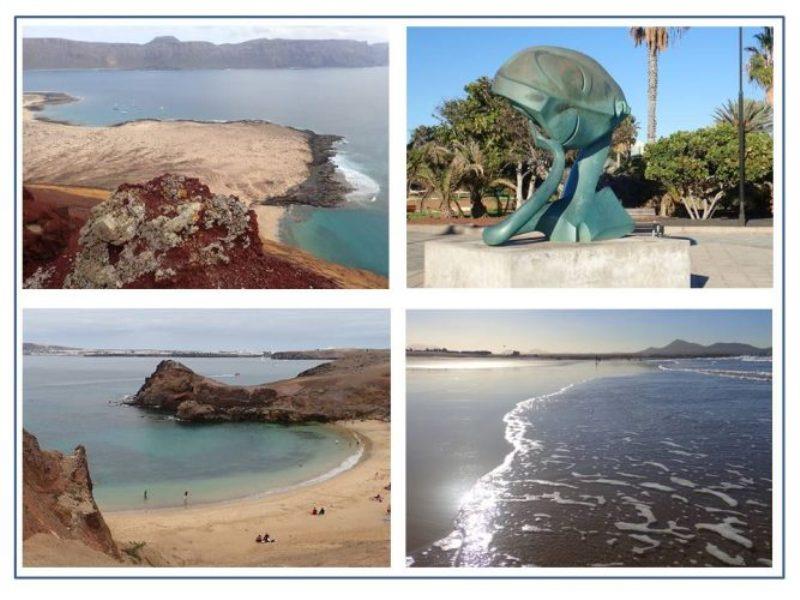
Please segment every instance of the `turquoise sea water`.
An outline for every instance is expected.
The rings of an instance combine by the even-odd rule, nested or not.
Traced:
[[[143,118],[208,120],[258,119],[317,132],[343,136],[336,159],[338,166],[355,189],[344,206],[334,209],[315,209],[302,207],[284,224],[285,240],[324,259],[386,275],[388,271],[388,67],[336,69],[137,71],[91,70],[57,71],[25,71],[23,79],[24,91],[59,91],[81,98],[79,102],[50,106],[43,112],[46,117],[87,125],[106,125]]]
[[[254,423],[189,424],[161,414],[118,404],[124,396],[135,393],[158,364],[159,358],[105,358],[46,356],[25,356],[23,362],[23,426],[38,437],[41,447],[69,452],[78,444],[86,446],[97,501],[102,509],[109,510],[183,505],[183,492],[189,490],[189,503],[218,501],[278,490],[334,473],[355,461],[357,448],[352,439],[328,427],[316,425],[288,426]],[[249,385],[286,378],[320,363],[316,361],[280,361],[233,358],[179,359],[198,373],[232,384]],[[144,501],[145,488],[149,499]]]

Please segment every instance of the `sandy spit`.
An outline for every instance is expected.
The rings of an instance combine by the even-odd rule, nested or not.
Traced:
[[[109,189],[114,189],[122,183],[147,181],[166,172],[199,178],[216,193],[232,194],[249,203],[284,194],[307,179],[313,158],[308,133],[262,121],[243,121],[219,123],[176,121],[141,120],[108,127],[89,127],[48,121],[37,118],[37,112],[48,99],[42,94],[25,94],[23,102],[23,182]]]

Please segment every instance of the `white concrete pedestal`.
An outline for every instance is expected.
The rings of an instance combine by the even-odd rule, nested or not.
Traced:
[[[486,246],[478,236],[454,235],[442,239],[426,242],[424,256],[424,287],[447,288],[554,288],[577,287],[616,288],[689,288],[691,278],[689,240],[632,236],[620,239],[600,242],[566,244],[527,239],[515,240],[504,246],[492,247]]]

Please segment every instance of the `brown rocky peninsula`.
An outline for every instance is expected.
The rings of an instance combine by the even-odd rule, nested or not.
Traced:
[[[171,360],[162,361],[128,403],[134,406],[167,412],[187,421],[259,421],[281,423],[325,422],[368,419],[386,421],[390,419],[390,366],[388,350],[344,350],[333,360],[304,371],[294,378],[252,386],[228,385],[198,374],[179,362]]]

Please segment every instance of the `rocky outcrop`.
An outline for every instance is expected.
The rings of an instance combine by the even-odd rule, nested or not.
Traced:
[[[313,160],[308,164],[309,174],[304,181],[288,190],[283,194],[265,198],[261,204],[278,206],[305,205],[330,208],[335,207],[345,202],[346,196],[353,188],[331,160],[336,153],[335,144],[342,139],[337,136],[316,134],[312,131],[306,131]]]
[[[264,411],[277,396],[276,390],[263,386],[248,387],[238,386],[230,386],[199,375],[178,361],[166,360],[160,362],[155,371],[148,377],[131,402],[137,406],[170,412],[185,420],[211,420],[218,415],[226,415],[235,420],[245,420],[251,418],[260,418]]]
[[[23,541],[38,535],[54,536],[55,540],[76,542],[120,561],[121,555],[108,527],[94,500],[86,452],[83,446],[78,446],[72,455],[65,455],[59,452],[42,450],[35,436],[23,430]]]
[[[209,188],[194,178],[166,174],[140,185],[123,184],[105,201],[95,206],[80,232],[74,252],[63,252],[51,263],[40,266],[25,279],[25,287],[106,288],[337,288],[336,281],[295,265],[285,258],[266,254],[260,241],[255,213],[235,197],[211,193]]]
[[[307,371],[292,379],[252,386],[238,386],[228,385],[198,374],[179,362],[171,360],[162,361],[129,403],[134,406],[166,412],[186,421],[259,421],[281,423],[323,422],[357,419],[375,419],[388,420],[390,415],[389,404],[390,373],[388,351],[371,350],[350,353],[345,357]]]
[[[354,40],[268,39],[257,39],[235,44],[217,44],[201,41],[181,41],[172,36],[160,36],[144,44],[93,42],[78,41],[59,38],[24,38],[23,43],[23,69],[94,69],[238,69],[354,67],[384,66],[388,64],[388,43],[368,43]]]

